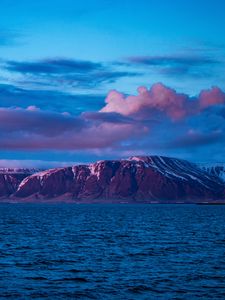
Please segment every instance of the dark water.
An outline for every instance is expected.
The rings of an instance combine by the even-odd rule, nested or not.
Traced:
[[[20,205],[0,204],[0,298],[15,299],[133,299],[225,299],[225,206],[165,205],[38,205]]]

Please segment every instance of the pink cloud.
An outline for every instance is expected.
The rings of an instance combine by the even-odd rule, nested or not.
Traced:
[[[102,114],[95,112],[95,119],[87,114],[76,117],[66,114],[49,112],[33,109],[24,109],[0,108],[0,149],[13,149],[28,150],[51,149],[64,150],[91,149],[111,147],[127,139],[132,136],[140,135],[146,132],[147,128],[142,123],[138,124],[129,119],[129,122],[123,117],[112,122],[112,117],[106,114],[105,118],[101,119]]]
[[[39,111],[40,110],[37,106],[33,105],[29,106],[27,108],[28,111]]]
[[[0,150],[61,150],[80,150],[119,149],[130,147],[136,147],[138,142],[140,149],[144,148],[142,142],[145,138],[145,144],[152,146],[154,141],[160,142],[160,145],[165,143],[165,135],[169,133],[167,140],[178,136],[179,140],[192,124],[187,124],[193,117],[197,117],[199,121],[194,120],[194,131],[197,127],[204,128],[208,120],[208,116],[204,115],[204,110],[214,105],[225,104],[225,93],[218,88],[202,91],[197,97],[193,98],[181,93],[177,93],[174,89],[169,88],[160,83],[154,84],[150,89],[142,86],[138,88],[138,95],[127,96],[115,90],[110,92],[107,97],[105,106],[99,111],[95,112],[87,112],[77,116],[66,113],[60,113],[45,111],[41,110],[34,106],[30,106],[25,109],[18,108],[0,108]],[[212,137],[202,138],[202,135],[194,134],[190,131],[187,138],[193,145],[195,141],[213,141],[220,138],[221,134],[213,133]],[[218,122],[221,122],[221,116]]]
[[[207,107],[219,104],[225,104],[225,94],[222,90],[217,87],[213,87],[209,90],[203,90],[199,95],[199,104],[201,109],[207,108]]]
[[[105,112],[117,112],[127,116],[134,115],[145,115],[147,110],[150,114],[150,109],[154,112],[164,113],[173,120],[178,120],[184,117],[187,113],[187,107],[188,97],[184,94],[175,93],[177,92],[172,89],[167,87],[160,83],[156,83],[149,90],[145,87],[142,86],[138,88],[138,96],[126,96],[116,91],[111,91],[108,95],[106,99],[106,106],[100,111]]]
[[[116,112],[126,116],[132,116],[145,117],[147,115],[160,113],[165,115],[173,121],[177,121],[181,120],[185,117],[195,114],[202,110],[212,105],[221,104],[225,104],[225,93],[218,88],[214,87],[211,89],[202,91],[199,96],[193,99],[187,95],[181,93],[177,93],[174,89],[169,88],[160,83],[158,83],[153,85],[149,90],[145,87],[142,86],[138,88],[138,95],[125,96],[124,94],[114,90],[110,91],[106,99],[106,105],[101,110],[101,112]]]
[[[31,132],[34,134],[38,134],[49,137],[53,136],[57,136],[68,131],[79,129],[84,126],[84,121],[79,118],[77,118],[58,113],[46,111],[41,110],[33,107],[25,109],[19,108],[18,107],[14,109],[12,108],[0,108],[0,131],[2,134],[18,132],[20,133]]]

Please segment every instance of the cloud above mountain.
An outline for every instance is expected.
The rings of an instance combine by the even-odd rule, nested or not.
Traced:
[[[201,91],[197,97],[190,97],[182,93],[178,93],[173,89],[167,87],[160,83],[158,83],[153,85],[150,89],[143,87],[138,87],[138,95],[134,96],[126,96],[123,94],[114,90],[109,93],[106,99],[106,106],[102,108],[101,112],[116,112],[128,116],[132,115],[141,118],[158,115],[165,115],[174,121],[199,113],[203,110],[211,106],[219,104],[225,104],[225,93],[217,87],[213,87],[210,89]]]
[[[129,119],[129,121],[121,116],[118,122],[110,113],[105,115],[103,119],[101,113],[95,113],[94,117],[90,114],[85,114],[78,116],[73,116],[68,113],[58,113],[43,111],[34,106],[30,106],[26,109],[16,108],[0,108],[0,134],[1,140],[0,149],[6,149],[13,150],[17,149],[30,150],[46,149],[57,150],[61,150],[94,149],[110,147],[118,143],[127,139],[131,136],[139,135],[146,130],[143,125]]]
[[[176,153],[180,151],[196,151],[207,146],[208,150],[219,144],[221,150],[225,148],[225,127],[224,123],[225,93],[217,87],[201,91],[198,96],[192,97],[178,92],[160,83],[156,83],[148,89],[144,87],[138,87],[138,95],[125,95],[117,91],[110,91],[105,100],[105,104],[101,109],[94,111],[86,111],[76,115],[66,112],[57,112],[41,109],[32,104],[26,108],[14,107],[1,107],[0,112],[0,151],[37,151],[41,150],[62,151],[97,151],[101,153],[108,153],[121,155],[131,153],[147,153],[151,151],[169,153]]]

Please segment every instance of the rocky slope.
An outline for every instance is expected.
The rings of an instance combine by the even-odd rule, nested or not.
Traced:
[[[20,183],[12,184],[13,188],[6,193],[12,192],[11,199],[18,201],[48,201],[48,199],[55,199],[55,201],[64,201],[68,200],[79,203],[98,202],[133,202],[137,203],[166,202],[201,202],[220,201],[224,199],[225,184],[217,177],[208,173],[195,165],[184,160],[159,156],[150,156],[146,157],[132,157],[126,160],[101,161],[87,165],[81,165],[48,170],[36,173],[23,179]]]
[[[14,193],[15,193],[19,185],[23,179],[37,172],[39,170],[35,169],[31,169],[13,168],[0,168],[0,197],[5,197],[9,196]]]

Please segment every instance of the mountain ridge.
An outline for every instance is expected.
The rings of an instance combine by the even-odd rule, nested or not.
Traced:
[[[185,160],[154,155],[152,156],[133,156],[126,159],[118,160],[103,160],[93,163],[52,169],[41,171],[27,175],[27,174],[0,174],[0,197],[19,202],[46,202],[52,200],[65,202],[69,201],[77,203],[163,203],[178,203],[215,202],[225,200],[225,183],[215,174],[211,174],[195,164]]]

